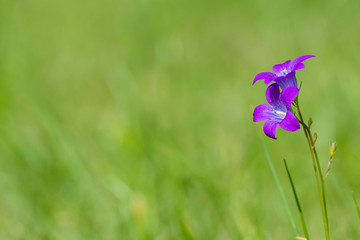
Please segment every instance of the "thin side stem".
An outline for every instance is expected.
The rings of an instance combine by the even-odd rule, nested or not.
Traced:
[[[360,209],[358,204],[354,193],[353,194],[353,198],[357,212],[359,219],[360,221]]]
[[[307,131],[308,131],[310,137],[310,141],[313,147],[313,149],[312,147],[314,153],[317,166],[319,172],[319,176],[321,184],[322,195],[324,204],[325,211],[326,223],[327,224],[328,234],[329,234],[328,216],[327,211],[326,199],[325,188],[324,180],[322,172],[318,155],[315,147],[315,143],[313,141],[312,135],[311,131],[309,127],[307,127]]]
[[[274,180],[280,196],[284,206],[292,227],[295,234],[296,235],[298,235],[298,232],[293,215],[292,214],[288,203],[285,197],[285,195],[276,172],[275,168],[273,164],[269,153],[264,142],[262,140],[263,149],[265,156]]]
[[[305,236],[307,240],[311,240],[310,239],[304,217],[303,212],[301,208],[300,202],[297,195],[294,183],[293,182],[291,175],[286,162],[285,157],[283,160],[291,185],[298,209],[304,233]]]
[[[327,210],[326,206],[325,191],[324,182],[322,176],[321,169],[318,156],[316,150],[310,129],[306,124],[303,119],[300,109],[298,101],[298,99],[295,100],[295,104],[299,117],[299,121],[303,128],[305,135],[306,139],[307,139],[311,155],[313,163],[314,170],[320,202],[322,214],[326,240],[330,239],[328,220]]]

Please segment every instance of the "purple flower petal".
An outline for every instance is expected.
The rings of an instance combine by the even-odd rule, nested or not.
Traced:
[[[275,135],[276,133],[277,128],[279,124],[279,123],[275,121],[267,121],[264,125],[264,132],[267,136],[271,138],[276,139]]]
[[[267,85],[273,81],[276,80],[277,77],[276,77],[273,79],[268,78],[270,79],[264,79],[264,83]],[[276,76],[276,75],[275,74],[275,76]]]
[[[273,66],[273,72],[278,76],[285,76],[291,71],[290,69],[290,65],[291,61],[289,60],[287,61],[282,64],[278,64]]]
[[[254,122],[265,121],[272,119],[273,115],[274,115],[273,111],[273,107],[267,104],[264,104],[257,106],[254,110],[253,116],[253,120]]]
[[[256,81],[264,79],[265,84],[268,84],[276,78],[276,75],[274,73],[270,72],[264,72],[257,74],[254,79],[253,84],[253,86]]]
[[[286,106],[286,107],[288,110],[294,100],[298,94],[299,93],[299,89],[296,87],[292,87],[292,86],[284,89],[281,93],[279,98],[280,102],[283,102]]]
[[[280,90],[278,84],[274,83],[267,88],[266,93],[266,98],[269,104],[273,106],[278,106],[279,102]]]
[[[285,130],[290,131],[296,131],[300,129],[300,125],[293,113],[290,111],[288,111],[285,117],[280,123],[279,126]]]
[[[295,74],[295,72],[291,72],[284,77],[279,77],[275,79],[275,81],[280,87],[280,88],[284,90],[285,89],[288,87],[292,86],[293,87],[297,87],[297,80]]]
[[[310,55],[303,55],[305,56],[301,56],[293,60],[290,66],[291,71],[294,71],[304,68],[304,65],[301,65],[302,62],[310,58],[314,57],[316,56]]]
[[[305,67],[306,66],[302,63],[298,63],[294,69],[291,70],[294,71],[294,72],[298,70],[304,69]]]

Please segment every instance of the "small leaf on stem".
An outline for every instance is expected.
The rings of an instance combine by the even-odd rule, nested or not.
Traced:
[[[314,145],[316,141],[318,136],[317,137],[317,133],[314,133],[313,138],[313,143]]]
[[[310,128],[312,124],[312,121],[313,123],[311,116],[308,121],[308,127]]]

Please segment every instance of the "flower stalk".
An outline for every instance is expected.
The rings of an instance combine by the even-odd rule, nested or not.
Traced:
[[[266,91],[266,99],[269,104],[263,104],[258,106],[254,109],[253,118],[253,122],[265,121],[264,128],[264,133],[271,138],[276,139],[275,135],[278,126],[287,131],[297,131],[302,127],[307,140],[312,160],[321,209],[326,240],[330,240],[328,217],[326,201],[324,180],[330,169],[336,148],[336,143],[332,142],[330,150],[330,159],[328,165],[323,175],[315,144],[317,137],[317,133],[313,134],[310,128],[313,122],[311,118],[305,122],[300,109],[298,96],[302,83],[298,88],[298,83],[295,75],[298,70],[305,68],[304,61],[315,56],[311,55],[304,55],[293,60],[289,60],[281,64],[277,64],[273,66],[273,72],[262,72],[256,75],[252,84],[262,79],[266,85],[275,82],[269,86]],[[300,215],[302,214],[299,207]],[[299,199],[295,196],[297,200]]]
[[[299,122],[302,126],[304,131],[305,136],[307,140],[312,159],[317,186],[322,213],[324,228],[326,240],[330,239],[328,219],[327,209],[326,205],[325,186],[318,155],[316,150],[315,143],[314,139],[309,126],[305,123],[303,118],[301,112],[299,104],[298,97],[294,100],[294,104],[296,108],[297,114],[298,112],[298,117],[297,117]]]

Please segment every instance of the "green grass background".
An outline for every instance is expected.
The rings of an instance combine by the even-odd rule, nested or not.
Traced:
[[[352,191],[360,199],[359,151],[360,141],[360,57],[360,2],[343,0],[295,1],[187,0],[70,0],[53,1],[39,0],[0,0],[0,239],[207,239],[291,239],[295,237],[265,159],[261,143],[263,138],[272,158],[301,234],[296,206],[281,158],[286,157],[299,195],[312,239],[324,239],[320,209],[310,155],[302,131],[291,133],[279,129],[276,142],[263,136],[261,123],[253,123],[251,108],[265,102],[265,84],[250,85],[257,72],[271,71],[272,65],[307,54],[318,56],[305,62],[306,68],[297,73],[298,80],[303,82],[300,98],[304,116],[314,118],[313,129],[319,136],[317,145],[323,169],[327,164],[330,139],[338,141],[338,151],[326,183],[331,234],[333,239],[360,239],[360,225],[352,199]]]

